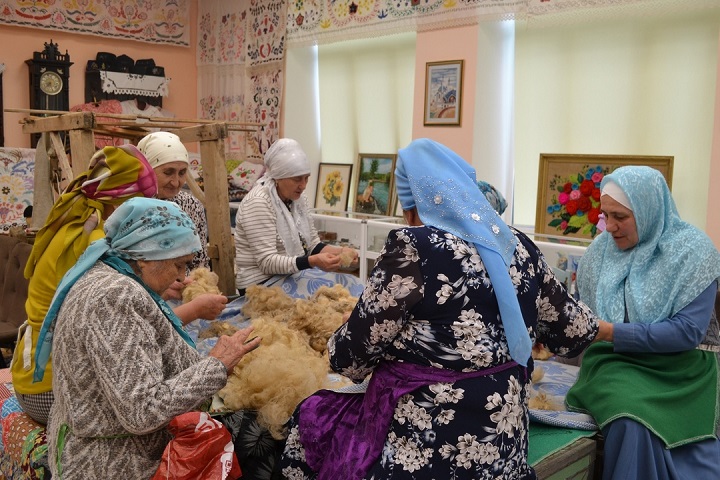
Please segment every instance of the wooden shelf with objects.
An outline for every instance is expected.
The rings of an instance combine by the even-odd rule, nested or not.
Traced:
[[[34,176],[33,223],[30,228],[38,231],[51,209],[55,199],[73,178],[88,168],[89,161],[96,149],[93,135],[98,134],[125,139],[134,144],[153,129],[169,131],[178,135],[184,144],[198,143],[203,173],[203,189],[188,175],[188,185],[194,196],[202,202],[207,212],[209,238],[208,248],[212,269],[219,277],[219,288],[225,294],[232,294],[236,291],[234,273],[234,244],[229,222],[228,177],[225,159],[225,141],[229,131],[242,131],[255,132],[264,125],[258,123],[228,122],[200,119],[185,119],[162,117],[147,117],[136,115],[21,109],[5,108],[5,112],[25,115],[20,121],[24,133],[29,134],[37,133],[42,134],[37,146]],[[61,135],[69,137],[71,163],[66,154]]]

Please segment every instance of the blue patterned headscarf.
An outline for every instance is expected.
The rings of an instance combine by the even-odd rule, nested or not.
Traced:
[[[416,206],[420,218],[424,224],[436,227],[474,244],[486,268],[496,294],[511,356],[517,363],[526,366],[531,353],[532,344],[521,312],[516,292],[508,272],[517,244],[517,238],[488,202],[476,183],[475,170],[464,160],[449,148],[432,140],[424,138],[415,140],[406,148],[399,150],[399,157],[395,173],[396,184],[399,200],[403,209],[409,210]]]
[[[672,316],[690,303],[712,283],[720,277],[720,255],[707,235],[680,218],[665,179],[657,169],[644,166],[628,166],[617,169],[603,178],[601,187],[612,181],[618,185],[628,198],[635,218],[639,242],[635,246],[626,250],[619,250],[611,234],[606,231],[597,236],[581,259],[578,270],[577,281],[581,300],[590,306],[598,316],[610,322],[620,323],[624,321],[626,309],[629,323],[655,323]]]
[[[194,343],[182,327],[182,323],[165,301],[136,275],[126,260],[156,261],[174,259],[200,251],[201,245],[195,225],[188,215],[172,202],[154,199],[137,197],[126,201],[109,216],[104,226],[105,237],[90,244],[74,266],[65,274],[57,289],[40,331],[35,357],[34,381],[42,380],[51,351],[55,322],[59,310],[69,291],[81,276],[100,260],[143,285],[184,340],[194,347]]]
[[[496,210],[499,215],[503,214],[507,207],[507,203],[503,195],[493,186],[487,182],[478,179],[477,183],[478,187],[492,207]]]

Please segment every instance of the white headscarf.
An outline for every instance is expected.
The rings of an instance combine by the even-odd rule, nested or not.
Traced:
[[[259,179],[259,183],[267,189],[276,212],[277,230],[288,255],[295,256],[306,255],[300,236],[308,246],[311,241],[311,219],[308,211],[307,200],[304,193],[298,201],[292,201],[289,210],[277,192],[276,180],[306,175],[310,175],[310,165],[306,155],[297,141],[288,138],[284,138],[276,141],[267,151],[264,158],[266,173]]]
[[[625,193],[619,185],[612,180],[608,180],[607,182],[603,184],[601,192],[601,196],[607,195],[611,197],[616,201],[625,207],[632,211],[633,209],[629,199]]]
[[[180,161],[189,164],[189,157],[188,152],[178,136],[169,132],[158,131],[150,134],[142,138],[138,144],[138,148],[148,161],[153,169],[167,163]]]

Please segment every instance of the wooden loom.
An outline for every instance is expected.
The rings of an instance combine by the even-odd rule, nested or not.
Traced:
[[[134,144],[149,133],[148,128],[170,131],[178,135],[183,143],[199,142],[204,185],[204,192],[189,174],[186,181],[192,192],[204,205],[207,213],[208,231],[208,254],[211,260],[212,269],[219,277],[219,288],[226,295],[236,294],[234,267],[234,243],[230,227],[230,212],[224,142],[228,135],[228,131],[255,131],[263,125],[257,123],[229,122],[195,119],[175,119],[164,117],[147,117],[136,115],[18,109],[4,109],[8,112],[29,114],[20,121],[24,134],[42,133],[36,148],[34,182],[33,219],[32,229],[39,230],[50,212],[56,198],[72,179],[87,169],[90,159],[96,150],[94,135],[99,134],[127,139]],[[70,141],[70,155],[73,160],[72,165],[68,159],[60,136],[61,132],[66,133]],[[101,120],[110,118],[112,123]]]

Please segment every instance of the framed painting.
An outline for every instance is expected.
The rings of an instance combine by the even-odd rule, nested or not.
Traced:
[[[535,233],[588,239],[592,239],[603,230],[603,224],[600,214],[600,184],[604,176],[621,166],[634,165],[643,165],[657,169],[662,173],[669,187],[671,188],[674,156],[599,155],[549,154],[543,153],[540,156],[538,182]]]
[[[393,182],[396,154],[366,154],[360,153],[358,159],[355,170],[355,197],[352,203],[352,212],[380,215],[391,215],[393,192]]]
[[[460,126],[461,123],[463,60],[454,60],[439,62],[427,62],[426,67],[425,97],[424,106],[424,126]]]
[[[319,168],[316,192],[315,207],[321,209],[332,211],[344,211],[347,209],[349,193],[351,183],[352,165],[348,164],[320,163]]]

